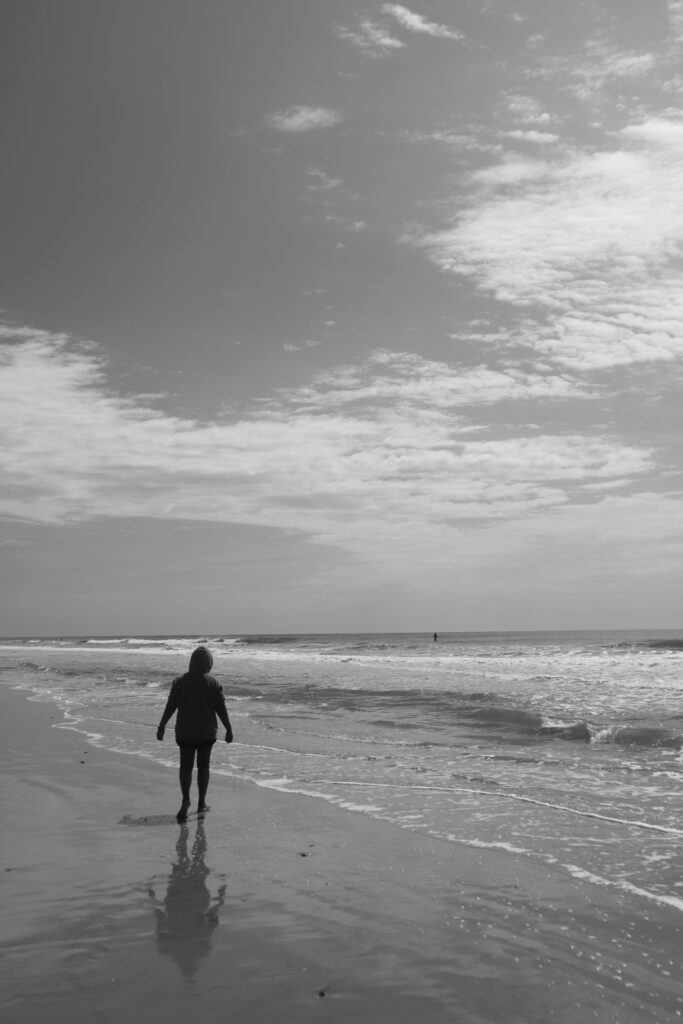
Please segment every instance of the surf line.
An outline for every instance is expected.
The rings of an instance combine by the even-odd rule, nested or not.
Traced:
[[[572,864],[563,864],[564,868],[574,877],[580,880],[584,880],[594,884],[599,884],[619,889],[663,905],[670,906],[679,911],[683,911],[683,901],[677,897],[649,891],[633,884],[624,879],[609,880]]]
[[[463,845],[480,849],[500,849],[504,851],[524,855],[532,855],[554,868],[561,867],[574,877],[580,880],[605,887],[614,888],[642,897],[658,904],[672,907],[679,911],[683,911],[683,900],[675,896],[650,891],[635,885],[624,879],[609,879],[586,870],[576,865],[563,863],[552,857],[536,854],[531,854],[529,850],[509,844],[500,842],[487,843],[477,840],[466,840],[458,837],[455,841]],[[439,833],[433,833],[439,838]]]
[[[384,783],[348,782],[327,780],[323,782],[315,782],[316,785],[350,786],[362,788],[378,788],[449,793],[464,793],[515,800],[553,809],[557,809],[577,816],[592,818],[607,822],[620,824],[677,836],[683,836],[683,830],[665,826],[604,815],[594,812],[578,810],[570,807],[523,796],[507,793],[496,792],[480,789],[472,789],[457,787],[445,787]]]

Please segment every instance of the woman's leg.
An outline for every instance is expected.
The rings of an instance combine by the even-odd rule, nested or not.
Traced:
[[[209,769],[212,745],[208,743],[197,748],[197,777],[199,796],[198,811],[206,810],[206,795],[209,783],[210,773]]]
[[[187,811],[191,803],[190,795],[190,791],[195,758],[195,747],[190,745],[182,745],[180,748],[180,756],[179,779],[182,797],[182,804],[177,816],[178,821],[186,820],[187,815]]]

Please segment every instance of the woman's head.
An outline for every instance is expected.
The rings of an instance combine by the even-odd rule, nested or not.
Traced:
[[[204,674],[211,670],[213,663],[213,658],[211,653],[205,646],[199,646],[192,654],[190,659],[189,670],[191,673]]]

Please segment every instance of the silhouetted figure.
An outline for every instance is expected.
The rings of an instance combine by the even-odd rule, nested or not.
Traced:
[[[433,639],[435,643],[437,642],[438,638],[438,634],[435,632],[433,635]]]
[[[203,820],[199,818],[191,852],[188,851],[189,829],[186,824],[182,826],[176,846],[176,861],[169,877],[163,903],[158,902],[153,886],[148,886],[148,893],[155,903],[156,937],[159,952],[170,957],[177,965],[187,981],[193,981],[201,961],[210,952],[212,935],[219,922],[219,910],[224,904],[226,885],[221,885],[215,898],[211,894],[207,884],[210,872],[205,863],[207,845]]]
[[[209,672],[213,664],[213,657],[207,648],[200,646],[192,653],[188,672],[174,680],[157,732],[157,740],[163,740],[166,724],[177,710],[175,737],[180,749],[179,777],[182,801],[177,817],[178,822],[185,822],[191,804],[190,793],[195,756],[197,760],[198,814],[207,811],[206,797],[209,781],[209,766],[212,747],[217,737],[217,715],[225,727],[225,741],[230,744],[233,740],[232,728],[225,704],[222,688]]]

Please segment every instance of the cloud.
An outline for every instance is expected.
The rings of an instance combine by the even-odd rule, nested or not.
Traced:
[[[358,18],[353,28],[338,26],[335,31],[338,37],[349,42],[365,56],[379,59],[387,56],[393,52],[405,48],[406,44],[401,40],[394,37],[380,24],[368,18]]]
[[[478,590],[477,579],[495,581],[487,586],[497,594],[504,594],[503,602],[521,592],[529,602],[531,616],[542,622],[547,615],[546,600],[551,596],[550,614],[556,621],[564,600],[574,623],[581,619],[588,626],[614,621],[610,608],[615,607],[623,625],[624,609],[629,607],[628,588],[633,586],[633,616],[643,615],[643,596],[648,594],[653,606],[666,604],[668,588],[679,589],[676,569],[683,555],[683,531],[680,518],[680,494],[668,495],[648,491],[633,495],[607,494],[585,504],[562,505],[541,516],[512,519],[483,534],[473,533],[458,552],[458,570],[471,579],[472,591]]]
[[[319,346],[319,341],[309,339],[305,339],[298,343],[286,342],[283,343],[283,350],[289,352],[295,352]]]
[[[668,0],[667,7],[667,11],[671,38],[674,46],[679,46],[683,44],[683,0]]]
[[[504,98],[509,115],[519,123],[540,127],[544,127],[551,124],[556,120],[537,99],[525,94],[514,92],[508,92]]]
[[[311,167],[307,172],[310,179],[307,186],[308,190],[319,191],[328,191],[337,188],[342,185],[342,180],[328,176],[325,172],[319,170]]]
[[[457,131],[447,128],[437,128],[429,130],[404,130],[399,133],[400,138],[411,143],[438,143],[443,144],[460,153],[499,155],[504,152],[504,147],[499,143],[487,141],[481,138],[482,132],[478,126],[471,126],[469,131]]]
[[[337,37],[349,42],[365,56],[378,59],[386,57],[406,47],[406,43],[392,34],[383,22],[373,18],[358,16],[352,27],[338,26],[335,30]],[[460,33],[447,26],[428,21],[422,16],[399,4],[386,3],[381,6],[382,13],[391,17],[403,28],[413,33],[424,34],[437,38],[459,40],[463,38]]]
[[[641,79],[657,67],[661,59],[658,55],[650,52],[626,51],[605,40],[595,40],[590,42],[581,56],[565,63],[564,70],[570,91],[582,101],[597,102],[608,85],[614,82],[622,84],[624,79]]]
[[[335,214],[324,214],[324,220],[328,223],[336,225],[350,232],[360,232],[365,230],[367,226],[367,222],[360,220],[355,220]]]
[[[391,3],[385,3],[382,7],[382,11],[394,17],[401,26],[414,33],[426,34],[433,37],[459,40],[463,38],[462,34],[446,26],[429,21],[419,14],[414,12],[402,5]]]
[[[626,49],[603,28],[570,53],[549,55],[539,48],[533,55],[536,59],[527,72],[528,82],[540,82],[547,96],[564,94],[580,101],[586,114],[596,123],[639,112],[643,115],[655,109],[664,91],[676,92],[681,53],[677,13],[669,9],[670,34],[658,43],[648,34],[649,49]],[[661,29],[661,20],[658,14],[651,24]],[[562,104],[565,117],[570,113],[566,104]],[[628,24],[628,15],[624,11],[624,25]]]
[[[267,115],[265,121],[268,126],[280,132],[291,134],[298,134],[321,128],[333,126],[343,120],[343,115],[336,111],[321,107],[293,106],[287,109]]]
[[[4,345],[0,392],[0,465],[4,495],[0,510],[7,517],[47,523],[79,522],[98,517],[144,517],[242,523],[300,531],[316,541],[332,543],[362,558],[373,560],[373,533],[381,523],[384,552],[404,550],[406,536],[439,537],[472,523],[539,514],[568,504],[586,483],[633,480],[655,468],[654,453],[643,446],[625,444],[608,435],[528,428],[493,436],[468,411],[503,401],[564,400],[577,394],[576,384],[560,375],[493,371],[485,367],[461,368],[408,353],[376,352],[365,364],[342,366],[313,378],[306,387],[284,389],[239,416],[232,414],[210,423],[169,415],[108,388],[104,357],[97,349],[74,345],[66,338],[36,331]]]
[[[470,175],[471,194],[465,208],[461,200],[449,228],[412,237],[443,270],[471,278],[479,289],[502,302],[529,311],[521,343],[530,345],[562,366],[585,371],[649,362],[671,361],[683,358],[683,298],[680,287],[679,261],[683,250],[683,182],[679,171],[683,157],[683,119],[653,117],[611,133],[611,148],[591,151],[563,148],[541,160],[514,156]]]
[[[542,145],[555,144],[560,141],[560,136],[554,133],[542,132],[535,130],[520,130],[509,131],[505,133],[507,138]]]
[[[378,349],[362,365],[337,367],[328,374],[319,374],[310,385],[286,392],[288,399],[301,409],[341,409],[366,403],[383,405],[388,402],[446,410],[491,404],[503,401],[546,400],[590,397],[588,393],[571,379],[558,375],[527,372],[520,369],[493,370],[481,365],[465,369],[442,362],[428,359],[413,353],[399,353]]]

